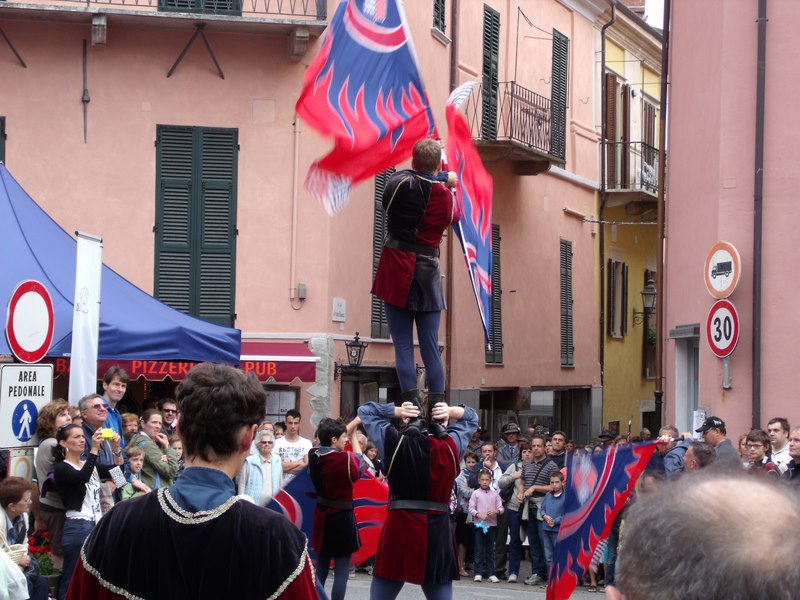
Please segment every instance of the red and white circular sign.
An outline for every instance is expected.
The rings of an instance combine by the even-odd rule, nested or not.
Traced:
[[[729,297],[737,287],[741,274],[741,261],[738,251],[734,245],[725,241],[718,241],[710,250],[706,258],[704,269],[706,287],[711,296],[718,299]]]
[[[718,300],[712,307],[708,316],[706,328],[708,343],[713,353],[723,359],[733,353],[738,342],[740,329],[738,314],[734,305],[729,300]]]
[[[6,336],[11,350],[20,361],[27,363],[35,363],[44,358],[51,345],[54,333],[54,310],[51,298],[46,288],[40,282],[33,280],[27,280],[19,284],[13,292],[8,305],[6,324]]]

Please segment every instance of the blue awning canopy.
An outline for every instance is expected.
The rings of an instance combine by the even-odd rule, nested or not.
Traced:
[[[207,361],[239,365],[242,333],[236,329],[222,327],[186,315],[153,298],[108,267],[103,264],[99,341],[99,359],[136,360],[140,359],[165,360]],[[75,281],[77,242],[32,199],[11,175],[4,165],[0,164],[0,302],[5,310],[15,287],[21,282],[30,279],[38,280],[48,289],[54,305],[55,330],[48,357],[61,357],[70,355]],[[0,340],[0,354],[12,354],[4,334]]]

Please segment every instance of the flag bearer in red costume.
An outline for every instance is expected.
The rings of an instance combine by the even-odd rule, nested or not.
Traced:
[[[370,402],[358,408],[358,415],[368,434],[385,458],[390,495],[389,511],[379,542],[371,591],[371,600],[392,600],[398,595],[405,582],[420,584],[427,600],[450,600],[452,596],[452,581],[458,577],[455,542],[449,521],[449,504],[454,481],[460,471],[459,459],[478,423],[478,416],[472,408],[460,406],[451,407],[441,401],[431,408],[431,417],[447,426],[443,439],[428,435],[408,435],[408,428],[398,429],[397,420],[419,419],[419,407],[407,401],[400,406]]]
[[[387,319],[395,350],[396,369],[402,392],[402,401],[415,404],[424,418],[422,393],[417,386],[413,339],[413,328],[415,324],[428,384],[428,406],[445,401],[445,375],[438,347],[438,334],[441,311],[446,308],[439,262],[439,247],[445,230],[460,219],[459,206],[449,188],[457,184],[456,173],[441,172],[441,146],[434,139],[421,139],[413,147],[412,169],[395,172],[389,179],[384,191],[382,202],[386,215],[387,236],[372,287],[372,293],[384,301]],[[443,440],[447,435],[440,423],[430,422],[431,432]],[[425,426],[420,419],[409,423],[409,432],[417,436]]]

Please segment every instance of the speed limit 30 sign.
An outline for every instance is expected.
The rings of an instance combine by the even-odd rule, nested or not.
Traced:
[[[738,313],[734,305],[729,300],[717,300],[709,312],[706,328],[707,339],[711,350],[717,357],[724,358],[733,353],[738,342],[740,330]]]

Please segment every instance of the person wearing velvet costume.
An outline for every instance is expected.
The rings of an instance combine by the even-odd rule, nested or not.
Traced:
[[[441,146],[434,139],[422,139],[414,145],[412,157],[412,169],[395,172],[388,180],[382,198],[386,219],[387,235],[372,286],[372,294],[384,301],[387,319],[395,350],[396,369],[402,392],[402,401],[416,405],[424,416],[422,394],[417,388],[416,368],[414,359],[413,328],[415,324],[428,384],[428,407],[444,401],[445,375],[438,347],[438,334],[441,312],[446,306],[439,263],[439,247],[445,230],[460,219],[459,206],[450,190],[458,181],[455,173],[438,172],[441,165]],[[430,422],[431,431],[443,440],[447,435],[441,424]],[[420,419],[409,423],[410,433],[418,435],[425,426]]]
[[[419,584],[428,600],[449,600],[452,596],[452,581],[459,578],[455,542],[449,520],[449,504],[454,481],[460,471],[459,459],[478,423],[477,413],[471,408],[460,406],[452,407],[441,401],[431,408],[431,417],[446,425],[444,440],[431,435],[409,435],[407,428],[398,429],[396,419],[407,421],[420,418],[419,407],[407,401],[400,406],[370,402],[358,408],[358,419],[385,458],[390,496],[389,512],[379,539],[371,591],[372,600],[390,600],[397,597],[405,582]]]
[[[353,484],[362,476],[364,465],[355,422],[346,428],[344,424],[334,419],[326,418],[319,423],[316,435],[321,445],[309,451],[309,473],[317,493],[312,534],[312,546],[317,554],[317,574],[320,585],[325,586],[331,559],[334,559],[334,581],[330,600],[344,600],[348,581],[351,555],[360,548],[360,544],[353,505]],[[353,452],[344,451],[349,438]]]
[[[228,366],[203,363],[193,368],[177,388],[177,400],[182,416],[178,426],[185,450],[185,470],[174,485],[114,506],[95,528],[84,545],[67,598],[73,600],[92,598],[99,600],[128,598],[163,599],[276,598],[287,600],[318,598],[305,536],[283,516],[237,496],[234,478],[249,454],[254,434],[265,413],[266,394],[256,377]]]

